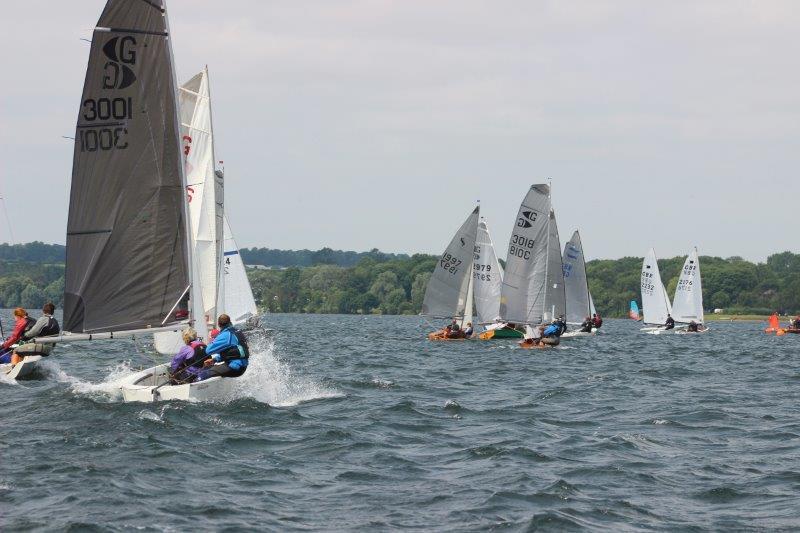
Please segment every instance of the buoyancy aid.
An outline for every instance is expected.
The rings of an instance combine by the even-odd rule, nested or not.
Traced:
[[[237,346],[231,346],[219,353],[223,361],[227,362],[238,359],[248,359],[250,354],[248,343],[246,337],[243,332],[235,328],[231,327],[230,332],[237,340]]]
[[[42,329],[39,333],[39,336],[50,336],[58,334],[60,331],[60,327],[58,322],[53,316],[48,317],[48,322]]]

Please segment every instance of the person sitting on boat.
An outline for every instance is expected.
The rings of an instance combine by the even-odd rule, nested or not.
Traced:
[[[463,330],[463,334],[466,338],[470,338],[473,334],[474,330],[473,331],[473,326],[471,322],[468,322],[465,329]]]
[[[553,323],[559,327],[558,335],[559,337],[564,334],[567,330],[568,329],[566,321],[563,314],[556,319]]]
[[[591,333],[594,324],[592,318],[593,317],[586,316],[584,321],[581,325],[581,327],[579,331],[585,333]]]
[[[22,308],[16,308],[13,312],[15,319],[14,327],[11,333],[7,338],[0,346],[0,363],[10,363],[12,359],[12,346],[18,343],[25,331],[32,327],[35,321],[28,315],[26,310]]]
[[[453,318],[452,322],[447,328],[447,338],[459,338],[463,336],[463,333],[458,323],[456,318]]]
[[[791,322],[789,324],[790,329],[800,329],[800,314],[793,319],[789,321]]]
[[[42,343],[28,342],[38,337],[42,337],[56,335],[60,332],[60,327],[58,322],[54,317],[55,305],[51,302],[47,302],[42,309],[43,315],[28,329],[24,330],[19,342],[19,346],[13,350],[10,362],[14,365],[21,361],[24,357],[33,355],[48,356],[52,351],[55,345],[54,343]]]
[[[598,329],[602,326],[603,322],[603,321],[599,314],[595,313],[594,314],[592,318],[593,323],[593,327]]]
[[[670,314],[668,314],[665,324],[664,330],[670,330],[674,328],[675,326],[675,322],[673,318],[672,318]]]
[[[232,326],[230,317],[226,314],[220,314],[217,323],[221,331],[214,340],[205,350],[209,357],[204,363],[205,368],[198,377],[198,381],[216,376],[229,377],[238,377],[244,373],[248,365],[249,351],[246,338],[243,333]]]
[[[688,332],[698,332],[698,324],[693,320],[688,324],[687,331]]]
[[[189,383],[195,380],[202,369],[202,363],[206,359],[205,344],[197,338],[197,332],[192,328],[187,328],[182,333],[182,337],[184,344],[171,361],[170,366],[170,375],[171,381],[175,384]]]

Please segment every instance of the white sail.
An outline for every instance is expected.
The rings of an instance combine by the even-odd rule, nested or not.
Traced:
[[[597,312],[595,307],[591,293],[589,293],[589,300],[590,316],[594,316]]]
[[[467,295],[473,267],[474,250],[479,214],[479,206],[473,210],[459,229],[440,258],[427,285],[422,307],[422,315],[439,318],[454,317],[463,317],[467,306]]]
[[[179,97],[181,124],[181,141],[185,162],[185,167],[195,263],[204,306],[205,323],[213,322],[218,314],[217,301],[219,286],[223,232],[222,215],[223,192],[221,175],[216,175],[208,70],[204,69],[179,88]]]
[[[224,294],[221,299],[226,313],[230,316],[234,324],[238,324],[257,314],[257,308],[243,262],[226,216],[224,216],[224,243],[223,260]]]
[[[547,261],[548,224],[550,208],[550,187],[544,183],[531,186],[520,207],[510,241],[503,280],[500,304],[500,316],[507,322],[527,324],[541,324],[545,297]]]
[[[482,219],[478,224],[473,267],[473,289],[475,306],[479,322],[485,324],[495,321],[499,316],[500,299],[502,288],[503,270],[498,260],[486,222]]]
[[[564,280],[561,248],[556,219],[554,212],[551,208],[548,223],[548,244],[546,257],[547,265],[546,276],[547,282],[542,317],[543,322],[549,322],[566,313],[565,285]]]
[[[673,317],[676,322],[687,323],[694,321],[701,324],[704,320],[704,316],[702,298],[702,287],[699,260],[696,247],[687,258],[683,266],[676,289],[673,307]]]
[[[576,229],[569,241],[565,245],[563,253],[563,265],[566,299],[566,319],[569,324],[581,324],[587,316],[593,315],[588,286],[584,255],[579,233]]]
[[[641,276],[641,288],[644,323],[649,324],[663,325],[666,321],[667,315],[671,313],[670,305],[666,293],[660,274],[654,249],[652,247],[648,252],[643,261]]]

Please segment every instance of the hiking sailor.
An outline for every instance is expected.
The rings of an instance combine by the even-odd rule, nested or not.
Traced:
[[[581,326],[579,331],[585,333],[591,333],[594,324],[592,318],[588,316],[587,316]]]
[[[670,314],[668,314],[665,324],[664,330],[670,330],[674,328],[675,326],[675,322],[673,318],[672,318]]]
[[[28,314],[26,310],[22,308],[16,308],[13,312],[15,319],[15,324],[12,332],[0,346],[0,364],[10,363],[12,359],[12,346],[19,342],[24,332],[32,328],[35,322]]]
[[[60,327],[58,322],[53,316],[55,309],[54,303],[48,302],[42,308],[43,316],[38,319],[30,328],[25,330],[21,337],[19,345],[14,351],[11,358],[11,363],[14,365],[21,361],[24,357],[33,355],[48,356],[51,352],[56,343],[48,344],[30,342],[37,337],[42,337],[56,335],[60,332]]]
[[[218,319],[217,325],[221,330],[212,343],[207,346],[205,350],[209,357],[204,364],[205,368],[199,375],[198,380],[206,379],[217,376],[228,377],[238,377],[244,373],[248,365],[249,351],[246,338],[243,333],[232,326],[230,317],[226,314],[221,314]]]

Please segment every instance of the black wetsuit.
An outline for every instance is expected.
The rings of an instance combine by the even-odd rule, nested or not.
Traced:
[[[674,328],[675,327],[675,323],[674,319],[670,316],[666,319],[665,328],[665,330],[670,330]]]

